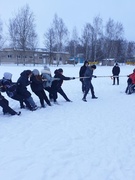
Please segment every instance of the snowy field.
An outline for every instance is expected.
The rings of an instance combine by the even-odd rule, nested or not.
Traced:
[[[33,112],[23,109],[21,116],[3,116],[1,106],[0,109],[0,179],[3,180],[135,180],[135,114],[134,110],[135,104],[135,94],[127,95],[124,93],[127,85],[127,77],[120,77],[120,85],[112,86],[112,81],[110,77],[99,77],[92,80],[95,90],[95,94],[99,99],[91,99],[91,93],[88,94],[86,103],[82,101],[81,82],[77,79],[63,82],[63,88],[67,95],[74,102],[67,102],[59,95],[58,101],[59,105],[48,106],[44,109],[39,109]],[[32,70],[36,68],[41,72],[42,66],[18,66],[0,65],[0,78],[2,78],[4,72],[11,72],[13,75],[12,81],[16,81],[23,70],[28,69]],[[79,64],[76,66],[68,65],[59,66],[59,68],[63,68],[65,76],[78,77],[79,71],[81,65]],[[112,67],[106,67],[98,66],[94,73],[96,76],[111,76]],[[134,67],[132,66],[121,65],[121,75],[127,75],[133,72]],[[5,93],[2,94],[9,100],[11,107],[17,111],[20,110],[18,102],[7,97]],[[38,99],[32,92],[32,96],[38,106],[41,106]],[[57,67],[52,65],[50,68],[53,76],[54,71]]]

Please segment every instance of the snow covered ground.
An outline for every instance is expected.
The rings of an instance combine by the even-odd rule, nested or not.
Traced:
[[[33,112],[23,109],[21,116],[3,116],[0,106],[0,179],[3,180],[135,180],[135,113],[134,109],[135,105],[135,94],[129,95],[125,95],[125,89],[127,85],[127,77],[120,77],[120,85],[112,86],[112,81],[110,77],[99,77],[92,80],[95,89],[95,93],[98,99],[91,99],[91,94],[89,93],[87,97],[87,102],[82,102],[81,82],[77,79],[63,82],[63,88],[67,95],[73,102],[67,102],[59,95],[58,101],[60,105],[47,106],[45,109],[39,109]],[[25,69],[36,69],[41,70],[43,66],[18,66],[0,65],[0,77],[2,78],[4,72],[11,72],[13,75],[12,81],[16,81],[18,78],[20,73]],[[77,66],[67,65],[59,66],[64,69],[64,75],[74,77],[78,77],[78,73],[81,65],[79,63]],[[98,66],[94,73],[96,75],[104,76],[111,75],[112,67],[106,67]],[[121,65],[121,75],[127,75],[133,72],[134,67],[132,66]],[[20,110],[18,102],[10,99],[4,93],[2,94],[9,99],[10,106],[17,111]],[[40,106],[38,98],[32,93],[32,95],[37,105]],[[57,67],[55,65],[50,67],[52,74]]]

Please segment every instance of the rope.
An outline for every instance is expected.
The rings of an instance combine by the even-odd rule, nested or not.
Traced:
[[[127,75],[114,76],[113,75],[107,76],[109,75],[105,76],[95,76],[98,78],[111,77],[109,78],[118,77],[127,77]],[[75,77],[75,79],[82,79],[89,78],[91,77]]]

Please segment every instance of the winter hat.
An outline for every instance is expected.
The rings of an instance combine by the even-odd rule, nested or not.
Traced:
[[[38,75],[39,75],[39,71],[36,69],[35,68],[32,72],[35,76]]]
[[[41,70],[41,74],[51,74],[51,71],[49,70],[43,70],[45,69]]]
[[[59,71],[57,72],[62,73],[63,71],[63,69],[61,68],[57,70]]]
[[[90,62],[86,61],[85,60],[84,65],[89,64],[89,63]]]
[[[31,70],[25,70],[25,71],[28,76],[33,72]]]
[[[4,78],[8,80],[11,80],[12,76],[12,74],[8,72],[5,72],[4,74]]]
[[[96,69],[96,65],[92,65],[91,67],[92,69]]]
[[[50,68],[45,65],[43,70],[41,70],[41,74],[44,74],[42,73],[47,74],[51,74]]]

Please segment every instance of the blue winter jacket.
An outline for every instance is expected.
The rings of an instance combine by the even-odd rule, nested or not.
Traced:
[[[22,95],[24,98],[28,98],[32,95],[31,94],[27,89],[27,86],[30,85],[31,82],[30,82],[28,78],[29,78],[30,70],[27,70],[23,71],[20,75],[19,79],[17,81],[17,90],[18,94]]]

